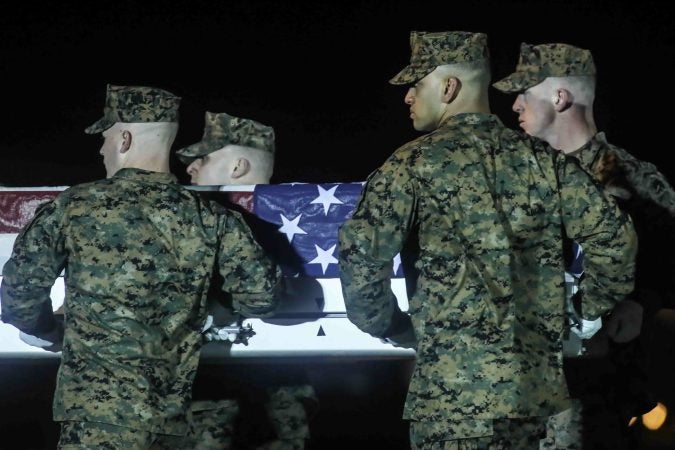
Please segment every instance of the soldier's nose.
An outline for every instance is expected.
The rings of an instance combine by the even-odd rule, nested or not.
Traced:
[[[412,104],[414,100],[414,92],[412,88],[410,88],[407,93],[404,99],[404,102],[409,105],[413,105]]]
[[[202,160],[200,159],[195,159],[186,169],[186,171],[189,175],[194,176],[200,168]]]

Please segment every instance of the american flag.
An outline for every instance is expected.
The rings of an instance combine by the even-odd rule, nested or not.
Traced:
[[[266,249],[274,248],[273,253],[277,254],[281,268],[285,276],[306,276],[316,278],[339,278],[338,255],[339,248],[338,237],[338,227],[351,216],[362,191],[364,183],[342,183],[318,184],[292,183],[291,184],[255,185],[253,213],[269,226],[276,229],[263,233],[265,242],[261,242]],[[392,260],[392,277],[403,277],[399,254]]]

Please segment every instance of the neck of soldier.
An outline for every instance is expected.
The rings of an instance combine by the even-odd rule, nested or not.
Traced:
[[[542,138],[554,148],[567,154],[576,151],[589,142],[597,132],[597,130],[592,113],[585,108],[577,107],[573,107],[561,113],[557,113],[549,131],[545,132]]]
[[[483,114],[491,114],[487,93],[480,90],[475,90],[470,92],[466,89],[462,89],[458,95],[447,104],[440,123],[444,122],[448,118],[460,114],[474,113]]]
[[[169,161],[170,147],[162,144],[156,145],[147,142],[141,144],[144,146],[130,149],[122,167],[129,168],[135,168],[148,171],[170,173]]]

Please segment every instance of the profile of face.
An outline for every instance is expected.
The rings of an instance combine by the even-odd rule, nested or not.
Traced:
[[[217,151],[206,155],[201,158],[195,159],[192,163],[187,166],[186,171],[191,178],[192,185],[219,185],[224,184],[225,177],[224,175],[227,168],[227,159],[222,154],[218,155],[222,150]]]
[[[419,131],[431,131],[438,128],[443,112],[443,80],[434,72],[432,72],[415,83],[408,91],[404,99],[405,103],[410,106],[410,118],[412,119],[414,128]]]
[[[544,83],[540,83],[519,94],[513,104],[512,110],[518,114],[518,118],[519,126],[529,135],[546,140],[546,137],[550,131],[556,113],[550,91],[548,93]]]
[[[103,143],[99,152],[103,157],[103,162],[106,172],[107,179],[108,178],[112,177],[118,170],[122,168],[123,154],[126,149],[124,149],[125,144],[124,131],[120,128],[119,124],[116,124],[101,133]]]
[[[191,183],[195,185],[227,185],[246,184],[267,183],[267,180],[257,180],[250,177],[244,177],[251,174],[250,160],[241,156],[241,147],[230,145],[225,146],[225,147],[204,156],[193,161],[186,169],[191,178]]]

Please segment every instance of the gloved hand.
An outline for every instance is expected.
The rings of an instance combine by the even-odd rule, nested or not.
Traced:
[[[612,311],[606,321],[604,321],[607,334],[612,341],[619,343],[625,343],[634,339],[640,334],[643,315],[643,307],[638,303],[634,301],[626,299],[618,303]]]

